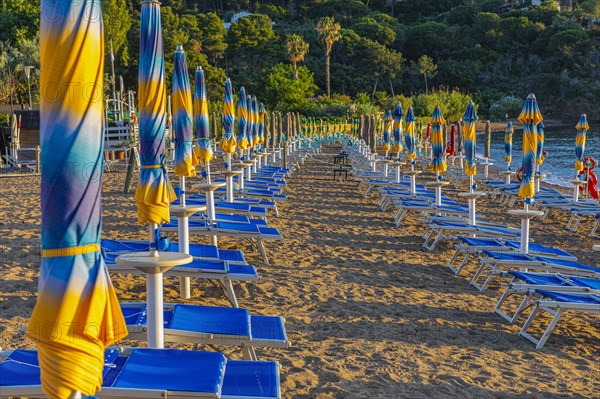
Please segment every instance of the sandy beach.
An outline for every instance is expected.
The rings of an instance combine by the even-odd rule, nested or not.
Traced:
[[[483,294],[468,286],[466,277],[452,275],[445,267],[452,252],[450,245],[442,245],[431,253],[422,249],[421,226],[413,217],[402,228],[393,228],[392,213],[378,210],[376,193],[364,199],[355,181],[332,181],[331,158],[336,149],[326,149],[322,155],[310,160],[289,179],[285,192],[289,200],[280,204],[281,218],[270,215],[269,224],[279,229],[285,239],[279,242],[267,242],[269,266],[245,242],[220,238],[220,247],[243,249],[249,262],[258,268],[260,282],[235,285],[240,305],[257,314],[285,316],[291,349],[258,349],[258,358],[280,361],[282,397],[299,399],[430,398],[599,398],[600,318],[590,315],[566,314],[542,351],[537,351],[530,342],[517,335],[521,323],[512,326],[491,312],[501,292],[498,282]],[[21,334],[35,304],[39,266],[39,177],[0,178],[0,346],[4,349],[33,347]],[[118,239],[146,239],[145,229],[137,224],[133,192],[122,194],[125,173],[105,173],[103,180],[103,237]],[[565,230],[566,215],[555,211],[545,223],[534,219],[531,234],[536,242],[565,249],[577,256],[582,263],[599,265],[598,254],[591,253],[590,225],[585,223],[576,235]],[[144,278],[111,274],[120,301],[145,300]],[[206,281],[193,281],[193,297],[188,303],[229,306],[219,288]],[[478,205],[483,217],[517,226],[519,222],[506,214],[507,208],[496,201],[479,200]],[[165,301],[178,302],[178,279],[165,278]],[[239,348],[217,347],[232,358],[242,358]],[[135,341],[124,341],[125,345],[145,345]],[[205,242],[203,238],[192,237],[192,242]]]

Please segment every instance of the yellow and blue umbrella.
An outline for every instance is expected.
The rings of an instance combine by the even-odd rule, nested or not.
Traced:
[[[259,123],[258,105],[256,97],[252,96],[251,106],[252,114],[252,131],[253,129],[252,141],[253,147],[257,147],[260,143],[259,128]]]
[[[195,76],[194,99],[194,108],[196,131],[197,141],[196,154],[199,160],[206,164],[212,160],[213,156],[213,152],[210,140],[210,135],[209,116],[207,95],[204,72],[200,66],[198,66]]]
[[[544,142],[545,138],[544,131],[544,126],[543,122],[541,122],[537,124],[537,137],[536,158],[536,162],[539,169],[539,165],[540,167],[544,161]]]
[[[263,103],[260,103],[258,108],[259,122],[258,126],[259,138],[260,139],[259,143],[264,145],[265,139],[265,117],[267,113],[266,111]]]
[[[192,101],[191,90],[185,54],[181,46],[178,46],[174,56],[174,69],[172,87],[173,123],[175,142],[175,154],[174,167],[176,175],[182,177],[188,177],[196,175],[195,167],[197,164],[193,149]]]
[[[239,93],[237,105],[237,116],[238,122],[237,124],[238,128],[237,145],[240,149],[245,150],[249,148],[249,140],[247,135],[248,123],[248,117],[247,100],[244,87],[241,87]]]
[[[407,125],[406,128],[406,132],[404,136],[405,145],[406,149],[406,156],[408,160],[413,161],[417,158],[415,143],[415,138],[416,118],[414,114],[413,108],[410,106],[407,111],[406,117],[406,121]]]
[[[529,93],[518,119],[523,125],[523,129],[522,168],[522,179],[518,194],[522,198],[533,198],[535,191],[534,177],[536,166],[537,132],[537,126],[543,119],[541,114],[535,96]]]
[[[138,223],[143,224],[155,223],[159,225],[170,221],[169,204],[176,199],[175,193],[169,181],[164,162],[166,111],[166,94],[163,43],[161,29],[160,8],[159,3],[153,0],[145,0],[142,4],[141,15],[139,69],[139,122],[140,156],[141,167],[135,197],[138,208]]]
[[[393,120],[392,115],[390,111],[387,111],[385,117],[383,135],[383,142],[382,149],[387,153],[391,148],[391,136],[392,122]]]
[[[103,122],[104,64],[103,57],[104,39],[100,0],[62,1],[59,8],[53,0],[42,0],[41,8],[53,10],[52,18],[40,18],[41,93],[53,93],[52,97],[42,95],[40,112],[41,180],[41,267],[38,285],[38,297],[27,331],[27,337],[37,343],[42,387],[46,395],[52,398],[66,398],[77,392],[92,396],[101,388],[105,348],[125,337],[128,331],[100,251],[101,219],[101,186],[103,166]],[[59,87],[69,87],[71,90],[55,90]]]
[[[246,106],[248,118],[246,128],[246,133],[248,140],[248,149],[252,148],[254,144],[254,114],[252,106],[252,97],[253,96],[249,95],[246,102]]]
[[[576,155],[576,163],[575,168],[578,173],[583,171],[584,167],[583,160],[586,142],[586,137],[589,126],[586,114],[582,114],[576,126],[577,131],[575,151]]]
[[[224,102],[222,120],[221,119],[223,136],[221,140],[221,147],[224,153],[229,154],[234,153],[237,145],[236,139],[234,133],[234,117],[233,94],[231,81],[228,77],[225,82],[224,98]]]
[[[399,155],[403,149],[402,136],[403,133],[402,128],[402,124],[403,110],[400,102],[399,101],[393,112],[393,145],[391,150]]]
[[[513,122],[509,122],[506,127],[505,130],[504,143],[505,151],[505,155],[504,159],[507,163],[509,168],[512,160],[512,142],[514,130],[512,123]]]
[[[438,173],[443,173],[446,171],[447,167],[446,163],[443,158],[444,148],[445,146],[443,134],[443,125],[445,121],[440,108],[436,106],[433,113],[431,121],[431,141],[433,152],[433,159],[431,164],[433,172]]]
[[[476,158],[476,122],[478,118],[473,101],[469,101],[462,118],[464,122],[464,128],[463,132],[465,152],[465,164],[464,166],[466,175],[471,176],[475,176],[477,171]]]

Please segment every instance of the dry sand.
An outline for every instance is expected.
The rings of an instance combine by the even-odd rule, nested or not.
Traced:
[[[219,240],[222,247],[243,249],[249,262],[256,265],[261,277],[259,283],[235,285],[240,305],[254,313],[284,315],[292,348],[285,350],[259,349],[259,358],[278,360],[282,365],[282,397],[287,398],[310,399],[341,398],[599,398],[599,318],[586,315],[566,314],[542,351],[536,351],[530,342],[516,335],[520,326],[508,324],[491,312],[499,295],[498,284],[482,294],[470,288],[465,277],[455,277],[445,267],[451,253],[450,247],[442,245],[434,253],[422,250],[421,227],[413,218],[402,228],[392,227],[392,214],[378,211],[376,194],[364,200],[354,181],[331,181],[330,153],[307,162],[303,169],[292,176],[285,191],[289,200],[280,204],[281,218],[270,217],[268,222],[282,232],[284,240],[266,243],[271,264],[266,266],[247,244],[228,239]],[[0,347],[7,349],[33,346],[18,333],[25,326],[35,303],[39,262],[39,177],[0,178]],[[143,228],[136,225],[133,194],[121,194],[125,173],[109,173],[104,176],[104,238],[146,239]],[[590,252],[589,224],[584,224],[576,236],[564,230],[565,216],[555,213],[548,222],[533,221],[532,236],[543,244],[559,246],[574,253],[584,262],[598,264],[598,255]],[[145,291],[142,277],[115,275],[113,279],[121,301],[144,300]],[[204,280],[193,282],[193,303],[228,306],[219,289]],[[505,216],[506,208],[495,202],[488,206],[479,201],[481,211],[485,217],[517,222]],[[168,277],[165,282],[165,301],[178,302],[178,281]],[[239,348],[221,348],[230,357],[241,358]]]

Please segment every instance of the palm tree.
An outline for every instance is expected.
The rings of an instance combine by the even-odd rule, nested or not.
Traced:
[[[342,38],[340,32],[341,27],[339,23],[336,23],[332,17],[324,17],[317,22],[316,30],[319,35],[320,40],[324,45],[326,56],[326,77],[327,95],[329,98],[331,94],[330,85],[330,56],[333,44]]]
[[[297,63],[304,61],[304,56],[308,53],[309,49],[309,44],[304,41],[303,37],[297,34],[291,34],[287,42],[287,48],[288,56],[290,60],[293,64],[294,70],[294,79],[297,80],[298,78]]]

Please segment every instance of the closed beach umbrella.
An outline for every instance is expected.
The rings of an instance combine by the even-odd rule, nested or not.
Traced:
[[[589,125],[587,119],[586,114],[582,114],[576,126],[577,131],[575,151],[576,155],[576,161],[575,166],[577,173],[583,171],[584,167],[583,160],[586,142],[586,136],[589,129]]]
[[[522,198],[533,198],[535,193],[534,180],[534,176],[536,165],[537,133],[537,126],[543,119],[541,114],[534,94],[529,94],[526,100],[523,108],[518,118],[519,121],[523,123],[522,174],[522,179],[518,195]]]
[[[512,160],[512,141],[514,130],[512,123],[513,122],[509,122],[505,130],[504,145],[505,151],[505,155],[504,159],[507,163],[509,167]]]
[[[237,124],[238,128],[237,145],[239,149],[245,150],[249,148],[249,142],[247,134],[248,116],[247,104],[247,100],[244,87],[241,87],[239,93],[237,105],[237,118],[238,122]]]
[[[251,105],[253,118],[253,146],[257,148],[260,143],[260,123],[258,109],[258,103],[256,97],[253,96]]]
[[[392,122],[393,120],[392,115],[390,111],[387,111],[385,117],[384,125],[383,138],[383,143],[382,147],[383,149],[386,153],[390,150],[391,146],[391,136]]]
[[[100,0],[61,1],[59,8],[54,0],[42,0],[40,8],[53,10],[52,18],[40,18],[40,49],[41,69],[40,86],[42,93],[53,93],[52,97],[42,95],[40,105],[41,187],[41,267],[38,285],[38,298],[25,335],[37,344],[42,387],[46,395],[52,399],[73,397],[77,391],[85,395],[94,395],[102,386],[105,348],[125,337],[127,332],[123,316],[100,251],[101,219],[101,186],[103,166],[103,126],[104,64],[103,57],[104,39]],[[56,90],[57,87],[70,87],[70,90]]]
[[[252,104],[253,96],[249,95],[246,102],[246,110],[248,117],[248,121],[246,127],[246,133],[248,141],[248,148],[252,148],[254,144],[254,114]]]
[[[206,163],[210,162],[213,156],[213,151],[211,145],[210,138],[209,117],[207,95],[204,72],[201,67],[198,67],[195,75],[194,100],[194,107],[196,131],[198,142],[197,153],[198,159],[202,162]]]
[[[544,130],[544,126],[543,122],[540,122],[537,126],[537,137],[536,158],[536,162],[538,166],[538,170],[539,170],[539,166],[541,166],[544,161],[544,143],[545,137]]]
[[[402,118],[404,114],[400,101],[398,103],[394,109],[393,114],[393,142],[392,151],[393,151],[399,154],[403,149],[402,138],[403,131],[402,130]]]
[[[196,176],[195,166],[197,165],[193,150],[192,99],[187,65],[184,51],[181,46],[178,46],[174,56],[174,69],[172,86],[173,124],[175,143],[175,154],[174,167],[176,175],[182,177]]]
[[[444,146],[443,131],[442,131],[445,121],[440,108],[436,106],[432,115],[430,135],[433,152],[433,159],[431,164],[432,168],[435,173],[443,173],[446,171],[447,167],[446,163],[443,158]]]
[[[456,125],[452,123],[450,133],[449,148],[448,155],[451,156],[455,156],[456,154]]]
[[[234,153],[237,145],[235,136],[234,135],[234,118],[233,93],[231,81],[228,77],[225,82],[224,98],[224,102],[222,120],[222,130],[223,136],[221,140],[221,147],[224,153],[229,154]]]
[[[487,120],[485,125],[484,134],[484,158],[491,158],[491,125],[489,120]]]
[[[141,165],[135,197],[138,209],[138,223],[143,224],[155,223],[159,225],[170,221],[169,209],[171,203],[176,197],[168,178],[164,165],[165,132],[166,118],[166,94],[163,43],[161,30],[160,9],[159,3],[151,0],[146,0],[142,3],[141,16],[141,28],[139,66],[139,96],[138,100],[139,112],[140,159]]]
[[[478,118],[473,101],[469,101],[462,119],[464,123],[463,133],[465,150],[465,165],[464,163],[465,173],[469,176],[475,176],[477,171],[475,154],[476,140],[476,122]]]
[[[416,151],[415,143],[415,139],[416,119],[412,106],[408,108],[406,116],[406,124],[407,122],[406,131],[404,137],[405,144],[406,148],[406,155],[407,159],[411,161],[415,160],[417,156]]]
[[[265,116],[267,112],[266,111],[263,103],[260,103],[258,107],[258,113],[259,121],[258,126],[259,140],[259,144],[263,144],[265,141]]]

